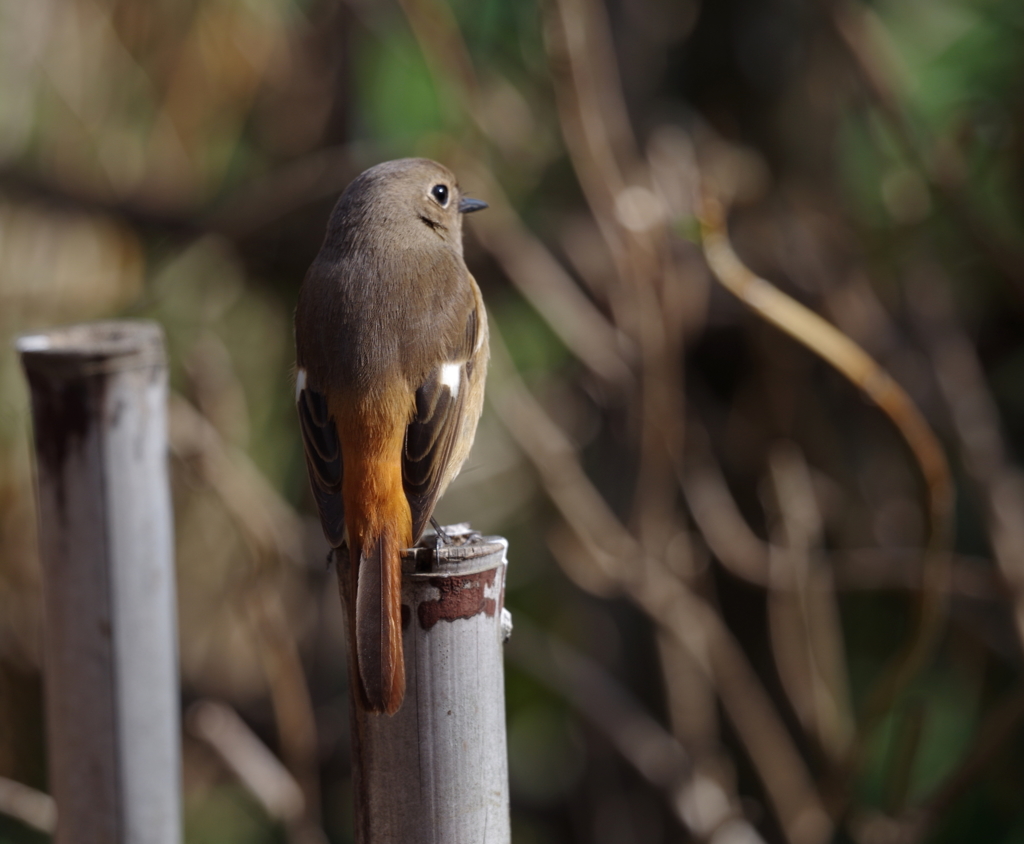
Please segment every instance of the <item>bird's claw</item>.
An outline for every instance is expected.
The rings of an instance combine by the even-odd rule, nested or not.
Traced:
[[[430,518],[430,523],[435,530],[435,550],[453,545],[453,541],[433,517]]]

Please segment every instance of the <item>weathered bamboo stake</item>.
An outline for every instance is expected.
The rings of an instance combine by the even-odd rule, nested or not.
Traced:
[[[510,834],[502,643],[510,632],[511,622],[504,605],[507,541],[470,532],[467,524],[444,528],[453,543],[435,548],[432,535],[403,559],[402,615],[407,687],[404,703],[393,717],[364,712],[356,695],[351,695],[356,844],[509,844]]]
[[[161,328],[150,322],[109,322],[75,326],[20,338],[17,343],[31,391],[36,451],[40,537],[45,603],[45,673],[50,784],[57,804],[56,844],[181,844],[180,744],[172,522],[167,463],[166,409],[167,373]]]

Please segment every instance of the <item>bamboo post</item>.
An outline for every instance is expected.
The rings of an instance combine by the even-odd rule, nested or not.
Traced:
[[[511,619],[504,607],[507,541],[499,537],[483,537],[470,531],[467,524],[444,528],[453,544],[436,546],[432,535],[403,558],[402,612],[407,691],[401,709],[393,716],[366,713],[355,694],[351,695],[356,838],[357,844],[509,844],[510,835],[502,643],[511,631]]]
[[[36,449],[40,541],[45,609],[45,674],[50,785],[57,804],[56,844],[181,844],[180,743],[172,521],[168,478],[166,419],[167,373],[161,328],[151,322],[109,322],[74,326],[19,338],[16,344],[30,385]]]

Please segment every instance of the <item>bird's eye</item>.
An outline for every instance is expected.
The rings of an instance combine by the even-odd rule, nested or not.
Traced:
[[[432,195],[442,207],[446,207],[448,203],[449,193],[447,186],[443,184],[437,184],[430,191]]]

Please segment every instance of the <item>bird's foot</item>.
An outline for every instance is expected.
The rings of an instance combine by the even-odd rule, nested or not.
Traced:
[[[430,517],[430,523],[435,530],[436,534],[436,548],[451,546],[453,541],[439,524],[433,517]]]

